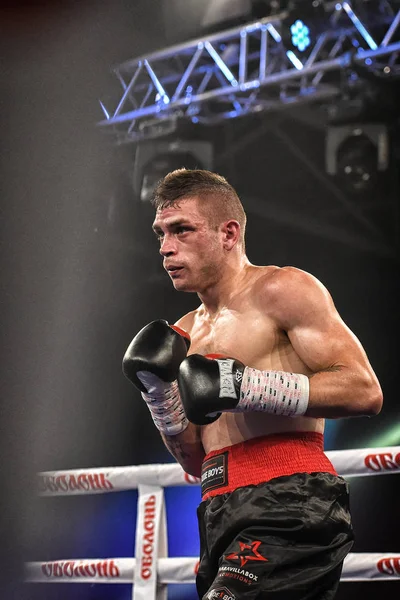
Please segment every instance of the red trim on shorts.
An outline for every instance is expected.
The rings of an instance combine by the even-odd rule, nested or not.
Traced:
[[[324,439],[321,433],[305,431],[275,434],[252,439],[208,453],[204,459],[203,464],[211,458],[223,454],[227,455],[226,467],[228,471],[227,485],[218,487],[205,493],[201,500],[206,500],[211,497],[233,491],[240,487],[260,484],[274,478],[302,472],[306,473],[323,472],[338,475],[332,464],[324,452]]]

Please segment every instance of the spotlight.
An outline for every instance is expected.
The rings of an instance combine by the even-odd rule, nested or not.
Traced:
[[[329,23],[323,3],[315,0],[312,2],[306,2],[296,1],[288,2],[286,9],[288,14],[283,20],[283,26],[281,32],[284,45],[288,51],[296,52],[302,54],[310,52],[313,43],[317,39],[318,35],[329,28]]]
[[[387,170],[389,166],[389,136],[387,128],[384,124],[350,124],[346,126],[332,127],[328,129],[326,144],[326,169],[328,173],[335,176],[347,191],[357,194],[369,191],[375,186],[380,172]]]
[[[310,37],[310,30],[301,20],[297,19],[290,27],[290,31],[292,35],[292,43],[294,47],[298,48],[299,51],[302,52],[311,44]]]
[[[374,187],[378,175],[377,164],[377,150],[371,140],[361,133],[346,139],[337,149],[337,175],[343,186],[347,190],[354,193],[362,193],[367,191]]]
[[[184,152],[175,152],[177,153],[165,154],[159,154],[143,166],[142,183],[140,193],[140,201],[145,202],[150,201],[158,181],[164,177],[167,173],[176,169],[184,167],[189,169],[202,168],[204,167],[192,154]]]
[[[159,180],[163,178],[169,172],[179,168],[198,169],[212,170],[213,147],[211,143],[204,141],[180,140],[175,140],[168,142],[143,142],[138,147],[134,166],[133,181],[133,186],[136,197],[143,202],[147,202],[151,200],[156,186]]]

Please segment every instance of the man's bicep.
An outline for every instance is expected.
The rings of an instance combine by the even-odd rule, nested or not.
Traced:
[[[294,350],[311,371],[316,371],[350,366],[356,362],[366,361],[366,357],[361,345],[356,337],[342,320],[327,289],[311,275],[297,270],[292,270],[283,274],[286,280],[282,286],[282,300],[279,318],[281,326],[287,333]]]
[[[311,371],[332,370],[350,366],[355,362],[365,361],[365,354],[360,343],[338,315],[331,312],[328,314],[305,318],[297,323],[291,328],[287,330],[288,337],[296,353]]]
[[[371,416],[379,413],[382,406],[382,390],[365,352],[360,343],[340,317],[328,292],[320,282],[310,275],[293,268],[279,271],[279,280],[274,290],[272,311],[277,323],[287,334],[295,352],[310,372],[302,371],[311,378],[311,374],[315,374],[309,389],[309,401],[306,416],[318,418],[338,418],[359,415]]]

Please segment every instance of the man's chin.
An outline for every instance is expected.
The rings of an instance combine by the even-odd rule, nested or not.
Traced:
[[[176,291],[192,292],[197,291],[187,282],[183,281],[178,278],[176,279],[172,279],[172,283]]]

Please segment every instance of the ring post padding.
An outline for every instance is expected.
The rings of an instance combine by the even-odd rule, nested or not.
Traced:
[[[152,598],[159,600],[167,600],[167,588],[165,584],[160,584],[157,580],[157,559],[167,557],[167,541],[165,508],[163,487],[139,483],[138,508],[135,548],[136,565],[132,599],[137,600],[148,600]]]

